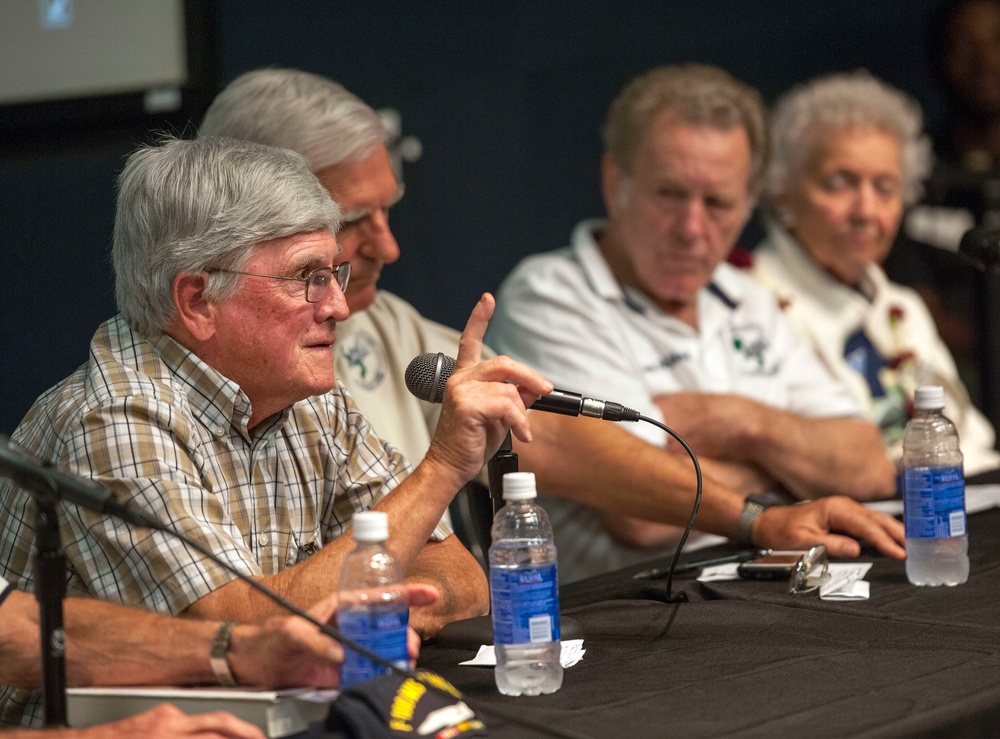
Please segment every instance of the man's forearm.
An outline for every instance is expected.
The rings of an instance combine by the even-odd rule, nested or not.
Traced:
[[[850,418],[810,418],[777,409],[742,396],[698,393],[677,393],[659,396],[655,401],[666,417],[673,419],[672,426],[685,437],[698,454],[721,460],[757,466],[799,497],[812,498],[841,493],[862,501],[888,497],[893,494],[895,469],[885,453],[878,427],[868,421]]]
[[[428,583],[438,587],[441,597],[431,605],[411,609],[410,624],[424,639],[434,636],[444,625],[457,620],[484,615],[489,612],[489,593],[485,574],[473,557],[456,538],[452,536],[441,542],[434,542],[426,545],[414,562],[407,577],[407,581]]]
[[[183,684],[215,681],[209,662],[210,645],[219,623],[187,621],[83,598],[71,598],[64,601],[64,626],[66,634],[66,665],[67,683],[72,686],[147,684]],[[3,637],[0,641],[0,682],[21,687],[37,687],[41,683],[38,611],[37,603],[31,594],[12,592],[2,609]]]
[[[209,661],[211,643],[220,624],[216,622],[186,620],[80,599],[69,599],[65,610],[67,678],[70,685],[192,684],[217,682]]]
[[[757,427],[754,433],[748,437],[746,446],[763,467],[796,496],[802,498],[816,498],[831,495],[844,495],[862,501],[878,500],[891,497],[895,490],[895,467],[886,455],[880,432],[874,424],[851,418],[810,419],[776,411],[768,423]]]
[[[676,456],[639,438],[615,424],[594,419],[568,417],[552,414],[532,413],[532,443],[516,445],[522,470],[535,472],[539,488],[549,493],[577,501],[610,515],[631,516],[658,524],[687,525],[695,499],[696,473],[688,456]],[[703,497],[697,521],[697,529],[725,536],[735,535],[744,495],[705,474]]]

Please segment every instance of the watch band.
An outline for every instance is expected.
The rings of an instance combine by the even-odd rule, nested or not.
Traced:
[[[237,624],[230,622],[225,622],[220,625],[213,639],[210,652],[210,664],[213,672],[220,685],[231,687],[237,684],[230,667],[227,655],[233,630]]]
[[[774,506],[790,505],[798,502],[789,492],[781,490],[768,490],[763,492],[751,494],[746,497],[743,509],[737,524],[737,539],[741,544],[752,545],[751,536],[753,523],[764,509]]]
[[[753,525],[756,519],[763,510],[769,506],[769,502],[754,494],[750,494],[745,500],[737,525],[737,532],[736,537],[739,542],[747,545],[752,544],[751,534]]]

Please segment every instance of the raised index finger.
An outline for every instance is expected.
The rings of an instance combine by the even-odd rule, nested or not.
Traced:
[[[458,355],[456,359],[456,370],[475,365],[481,361],[482,356],[483,338],[495,307],[495,300],[490,293],[484,293],[474,308],[468,320],[460,338]]]

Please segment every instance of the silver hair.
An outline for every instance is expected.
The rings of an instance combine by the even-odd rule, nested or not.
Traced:
[[[922,182],[930,173],[933,160],[930,139],[922,133],[922,113],[919,104],[912,98],[876,78],[864,69],[849,73],[841,73],[825,76],[796,87],[783,95],[775,104],[771,120],[772,160],[767,175],[766,188],[771,198],[785,191],[790,179],[798,174],[816,146],[833,132],[854,128],[878,130],[895,138],[900,148],[903,201],[907,206],[917,201],[922,193]]]
[[[314,172],[342,162],[363,159],[379,144],[386,141],[387,133],[377,113],[362,101],[339,84],[321,76],[293,69],[268,68],[247,72],[234,80],[212,101],[199,130],[199,136],[226,136],[293,150],[305,156]]]
[[[611,105],[603,132],[604,147],[624,172],[631,173],[635,154],[645,134],[657,115],[666,110],[673,111],[684,124],[703,125],[724,129],[741,126],[749,138],[751,161],[749,192],[755,195],[761,184],[768,157],[768,142],[765,107],[758,92],[717,67],[697,64],[657,67],[632,80]]]
[[[112,250],[117,304],[123,317],[136,331],[149,336],[164,331],[176,315],[171,286],[179,273],[244,268],[256,246],[267,241],[325,229],[336,234],[342,213],[302,156],[291,151],[227,138],[212,137],[191,141],[167,138],[157,145],[143,147],[130,156],[118,180],[118,192]],[[206,285],[206,298],[223,300],[235,292],[239,276],[212,272]]]

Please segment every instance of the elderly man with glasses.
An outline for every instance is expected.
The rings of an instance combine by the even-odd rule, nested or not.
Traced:
[[[473,476],[510,430],[521,440],[531,439],[525,405],[553,388],[541,375],[507,358],[480,362],[481,338],[493,310],[493,297],[484,294],[468,321],[433,443],[413,470],[398,449],[383,441],[334,377],[333,348],[338,323],[350,315],[344,292],[350,272],[335,237],[341,212],[300,154],[244,141],[212,137],[191,141],[171,140],[133,153],[121,174],[112,252],[120,314],[97,329],[87,363],[37,401],[11,438],[30,452],[96,481],[185,534],[234,567],[301,605],[315,602],[335,588],[343,559],[354,544],[346,532],[356,511],[374,508],[389,514],[390,544],[412,581],[436,585],[441,595],[437,604],[414,609],[411,623],[426,637],[448,621],[486,613],[489,599],[483,571],[440,519],[456,491]],[[216,563],[159,533],[135,529],[66,505],[61,521],[68,564],[68,591],[161,611],[229,621],[253,621],[278,613],[275,606]],[[33,511],[28,494],[12,484],[0,486],[0,573],[18,588],[32,588]],[[0,725],[16,721],[29,698],[9,690],[0,699]]]

